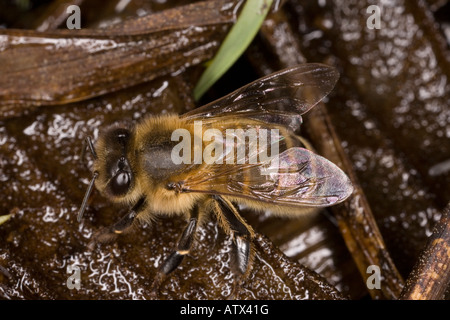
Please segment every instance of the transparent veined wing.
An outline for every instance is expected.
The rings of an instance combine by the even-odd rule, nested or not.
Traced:
[[[183,117],[189,120],[194,120],[232,116],[246,117],[271,123],[277,123],[296,130],[301,121],[301,115],[310,110],[332,91],[339,77],[337,70],[333,67],[322,64],[308,63],[285,69],[259,79],[213,102],[184,114]]]
[[[184,181],[180,182],[182,192],[194,192],[221,195],[252,200],[268,202],[272,204],[288,206],[301,206],[324,207],[340,203],[350,196],[353,191],[353,187],[349,179],[341,169],[326,159],[304,148],[295,147],[285,150],[280,154],[265,161],[260,161],[256,163],[230,164],[208,164],[210,170],[201,170],[187,177]]]

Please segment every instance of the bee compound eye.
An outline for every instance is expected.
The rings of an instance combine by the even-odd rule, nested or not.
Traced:
[[[130,174],[127,172],[122,172],[124,171],[120,172],[115,176],[114,177],[111,182],[111,190],[114,195],[121,195],[125,194],[128,190],[130,186],[131,180]]]

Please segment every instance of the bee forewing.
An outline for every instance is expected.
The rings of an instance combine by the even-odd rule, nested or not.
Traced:
[[[278,123],[289,127],[292,122],[291,117],[295,117],[297,122],[302,120],[300,115],[305,113],[322,100],[334,87],[339,77],[337,70],[333,67],[321,64],[309,63],[282,70],[257,80],[241,88],[218,100],[184,114],[183,117],[190,120],[194,120],[215,117],[226,117],[231,115],[261,120],[271,123]]]
[[[321,64],[303,64],[274,73],[251,83],[218,100],[185,114],[183,118],[189,121],[202,120],[206,125],[218,130],[219,133],[226,134],[226,138],[214,140],[217,147],[209,160],[219,160],[223,163],[207,162],[208,170],[192,173],[183,180],[183,190],[187,192],[196,192],[225,195],[233,197],[268,202],[279,205],[296,206],[311,206],[320,207],[333,205],[346,199],[352,192],[353,188],[347,176],[333,163],[305,149],[292,145],[296,139],[286,139],[291,134],[284,129],[297,129],[302,121],[301,115],[307,112],[322,100],[334,87],[340,75],[335,68]],[[229,125],[233,125],[240,129],[245,129],[247,136],[242,135],[241,131],[235,130],[229,135]],[[239,156],[239,145],[245,145],[244,152]],[[267,142],[267,148],[261,148],[261,142]],[[274,147],[280,146],[279,152],[274,154]],[[248,137],[249,144],[244,143]],[[234,161],[228,162],[229,157]]]
[[[324,158],[306,149],[300,148],[291,148],[282,153],[279,157],[271,160],[271,164],[268,171],[275,187],[270,192],[272,200],[281,204],[287,202],[296,202],[311,206],[329,206],[343,201],[349,197],[353,191],[353,187],[348,177],[341,169],[331,162]]]
[[[350,196],[353,191],[351,182],[342,170],[326,159],[302,148],[290,148],[279,155],[266,161],[255,164],[236,164],[232,165],[220,164],[214,164],[208,175],[192,174],[183,183],[183,189],[187,192],[197,192],[222,195],[260,201],[269,202],[275,205],[324,207],[333,205],[343,201]]]

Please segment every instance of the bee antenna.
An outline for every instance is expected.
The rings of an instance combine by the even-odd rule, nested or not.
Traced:
[[[95,160],[99,159],[98,158],[97,154],[93,145],[92,140],[90,136],[87,136],[84,141],[84,143],[81,156],[83,163],[85,160],[85,156],[86,148],[89,148],[89,150],[91,153],[94,159]],[[86,162],[85,165],[87,165]]]
[[[85,140],[87,145],[95,160],[99,159],[98,158],[97,154],[93,145],[92,140],[90,136],[87,136]]]
[[[98,172],[96,171],[95,171],[92,178],[90,182],[87,190],[83,200],[82,204],[78,213],[77,221],[80,223],[87,205],[88,200],[92,192],[94,186],[95,180],[98,176]]]

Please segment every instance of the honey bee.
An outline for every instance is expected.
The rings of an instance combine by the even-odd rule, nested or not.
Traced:
[[[192,248],[198,226],[214,214],[223,231],[232,237],[232,269],[237,279],[236,283],[242,283],[249,275],[253,259],[252,240],[255,235],[254,230],[239,214],[238,205],[244,205],[255,210],[267,210],[282,216],[298,217],[320,208],[340,203],[350,196],[353,190],[352,184],[344,172],[331,162],[313,152],[307,141],[294,133],[302,122],[302,115],[312,108],[331,92],[340,76],[334,67],[310,63],[285,69],[255,81],[214,102],[181,115],[172,114],[149,117],[134,125],[115,124],[100,134],[95,147],[90,138],[85,139],[93,157],[93,175],[77,217],[81,219],[94,186],[105,196],[113,202],[129,205],[130,209],[124,217],[96,237],[97,242],[117,235],[130,228],[135,220],[151,221],[156,215],[180,215],[186,218],[187,223],[173,251],[163,262],[152,285],[153,291],[158,288],[166,276],[176,269]]]

